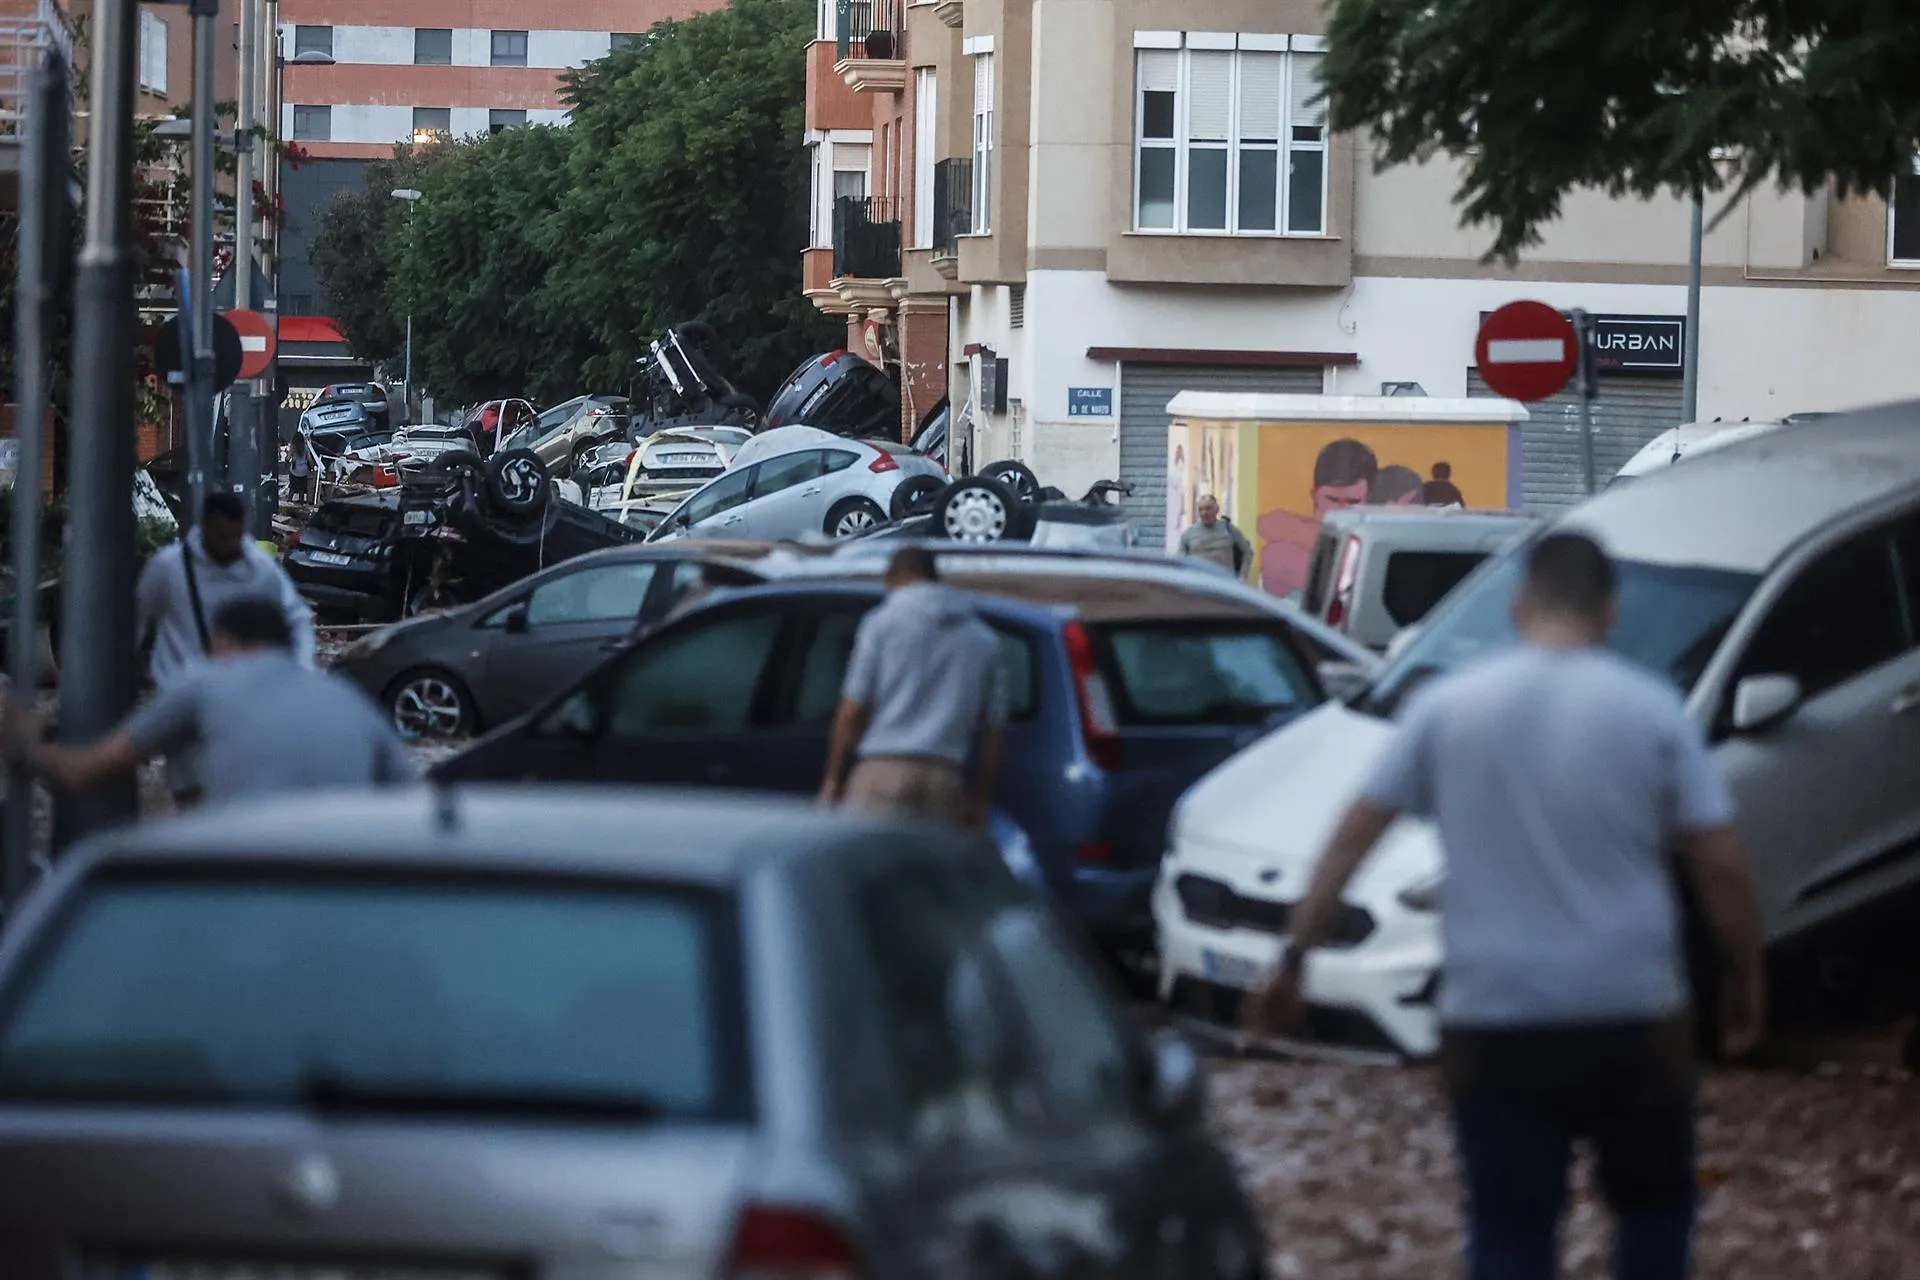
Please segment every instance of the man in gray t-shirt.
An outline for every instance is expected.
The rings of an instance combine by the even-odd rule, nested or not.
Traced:
[[[38,772],[67,789],[83,789],[116,774],[129,773],[150,756],[185,746],[197,746],[203,796],[209,804],[287,791],[406,783],[418,774],[389,722],[357,686],[305,666],[292,651],[293,637],[280,604],[266,599],[239,599],[223,605],[212,618],[212,659],[162,688],[107,737],[80,747],[41,742],[38,716],[18,704],[8,707],[7,746]]]
[[[1615,614],[1614,573],[1603,551],[1587,537],[1556,533],[1535,543],[1514,612],[1523,645],[1440,680],[1412,700],[1392,743],[1339,826],[1293,919],[1294,936],[1274,983],[1248,1009],[1257,1030],[1284,1026],[1299,1017],[1302,956],[1325,940],[1343,889],[1392,821],[1404,813],[1435,823],[1448,865],[1438,899],[1445,952],[1439,986],[1443,1060],[1470,1199],[1469,1268],[1471,1280],[1547,1280],[1556,1273],[1555,1235],[1574,1141],[1594,1143],[1601,1185],[1619,1221],[1620,1274],[1675,1280],[1687,1273],[1694,1197],[1691,1028],[1674,855],[1692,882],[1727,964],[1720,1032],[1728,1052],[1750,1051],[1765,1025],[1760,921],[1727,787],[1675,689],[1604,648]]]

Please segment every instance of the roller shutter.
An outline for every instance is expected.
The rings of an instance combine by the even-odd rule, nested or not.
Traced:
[[[1324,389],[1324,372],[1319,366],[1270,368],[1169,365],[1128,363],[1122,366],[1119,434],[1121,479],[1135,489],[1124,505],[1135,522],[1142,546],[1159,547],[1165,538],[1168,403],[1182,391],[1285,394],[1321,394]]]
[[[1602,378],[1600,395],[1593,403],[1595,473],[1598,486],[1604,488],[1608,480],[1648,442],[1682,422],[1683,406],[1682,384],[1676,379],[1617,377]],[[1554,397],[1527,406],[1531,416],[1523,429],[1523,469],[1521,506],[1546,513],[1563,510],[1585,499],[1577,394],[1570,389]],[[1476,398],[1494,395],[1475,371],[1468,371],[1468,394]]]

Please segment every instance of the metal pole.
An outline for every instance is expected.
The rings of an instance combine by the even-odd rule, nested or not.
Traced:
[[[266,396],[261,415],[262,452],[270,469],[271,510],[277,510],[281,444],[280,371],[278,356],[279,318],[279,256],[282,242],[278,221],[268,226],[266,315],[274,337],[275,351],[263,380]],[[269,135],[277,144],[283,135],[284,62],[280,30],[278,0],[265,0],[264,34],[269,44],[264,77],[268,99]],[[263,174],[268,207],[278,213],[282,158],[277,145]]]
[[[1695,191],[1691,211],[1690,249],[1685,330],[1683,345],[1683,423],[1698,422],[1699,355],[1700,320],[1703,249],[1704,202],[1702,193]]]
[[[1576,309],[1571,313],[1578,346],[1576,372],[1576,379],[1584,490],[1590,496],[1597,491],[1597,481],[1592,416],[1592,403],[1597,394],[1593,355],[1590,316],[1582,309]]]
[[[192,0],[191,9],[194,48],[193,67],[190,279],[194,358],[188,381],[189,462],[193,509],[189,518],[196,519],[209,487],[208,469],[214,458],[216,429],[215,354],[213,327],[213,226],[215,63],[217,56],[218,0]]]
[[[253,198],[256,146],[257,17],[259,0],[240,0],[240,68],[236,127],[237,171],[235,190],[235,308],[245,311],[253,307],[254,232],[255,224]],[[247,530],[255,537],[262,535],[256,497],[260,474],[258,416],[260,409],[258,380],[250,378],[230,401],[233,483],[247,513]]]
[[[65,202],[67,103],[65,67],[58,54],[42,50],[29,80],[30,90],[19,204],[14,338],[16,467],[12,497],[11,530],[15,594],[11,623],[10,672],[14,689],[21,698],[35,698],[40,676],[38,596],[41,550],[43,443],[48,398],[45,328],[52,291],[50,243],[59,232],[56,220],[48,216],[54,200]],[[9,769],[5,829],[4,904],[9,910],[27,890],[32,880],[34,783],[30,770],[17,763]]]
[[[135,468],[135,265],[131,220],[138,5],[135,0],[94,0],[85,235],[77,270],[73,394],[68,528],[63,549],[60,736],[67,743],[87,743],[109,732],[132,707],[136,690],[134,514],[131,493]],[[136,783],[127,777],[61,801],[56,807],[55,846],[136,815]]]
[[[406,316],[404,369],[403,374],[404,395],[411,401],[413,385],[412,373],[413,361],[413,319],[410,313]]]

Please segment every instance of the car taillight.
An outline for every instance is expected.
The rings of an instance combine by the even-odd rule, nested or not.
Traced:
[[[899,470],[899,465],[896,459],[886,452],[882,451],[869,465],[869,470],[874,473],[879,474]]]
[[[1105,678],[1099,670],[1092,640],[1085,628],[1078,622],[1069,622],[1064,629],[1064,638],[1077,691],[1083,735],[1090,759],[1103,769],[1116,770],[1122,767],[1122,745],[1112,700]]]
[[[825,368],[829,367],[848,353],[844,350],[837,350],[824,354],[820,360],[820,367]]]
[[[1359,536],[1349,535],[1343,550],[1337,573],[1334,594],[1326,613],[1326,620],[1330,626],[1340,627],[1350,612],[1361,548]]]
[[[727,1275],[728,1280],[855,1280],[862,1274],[856,1253],[838,1225],[812,1211],[754,1204],[743,1211],[735,1232]]]

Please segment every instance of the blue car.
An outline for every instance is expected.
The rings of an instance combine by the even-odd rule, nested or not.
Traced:
[[[1077,577],[1064,573],[969,577],[981,616],[1001,636],[1012,710],[995,798],[994,834],[1012,867],[1084,925],[1096,942],[1123,960],[1152,953],[1150,898],[1174,803],[1189,786],[1240,748],[1324,701],[1312,647],[1282,616],[1204,586]],[[873,581],[788,581],[730,591],[642,636],[541,709],[501,728],[435,770],[445,779],[700,785],[811,794],[820,784],[830,726],[856,629],[884,591]]]

